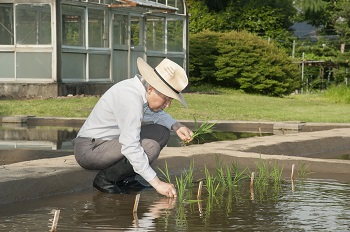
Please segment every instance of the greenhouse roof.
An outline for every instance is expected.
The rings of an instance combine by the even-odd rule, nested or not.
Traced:
[[[133,7],[137,6],[154,8],[159,9],[171,11],[176,11],[179,9],[174,7],[173,7],[151,1],[145,0],[116,0],[117,3],[114,3],[109,6],[112,7]]]

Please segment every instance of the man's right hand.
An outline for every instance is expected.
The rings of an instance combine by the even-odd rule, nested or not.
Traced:
[[[176,189],[175,188],[173,184],[164,182],[162,181],[156,176],[150,181],[149,182],[156,190],[159,193],[163,195],[168,197],[173,198],[177,197]]]

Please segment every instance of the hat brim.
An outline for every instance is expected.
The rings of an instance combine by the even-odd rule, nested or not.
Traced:
[[[187,105],[183,96],[181,92],[179,94],[175,92],[159,78],[152,67],[146,63],[141,57],[137,58],[137,64],[139,71],[141,75],[150,85],[163,94],[167,96],[177,100],[181,102],[183,106],[187,109]]]

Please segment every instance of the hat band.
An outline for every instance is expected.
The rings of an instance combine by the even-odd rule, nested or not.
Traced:
[[[169,83],[165,81],[155,68],[154,69],[154,70],[158,77],[172,90],[176,93],[179,94],[179,91],[178,91],[172,87]]]

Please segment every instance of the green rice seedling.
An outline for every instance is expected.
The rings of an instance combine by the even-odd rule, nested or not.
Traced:
[[[226,184],[229,189],[232,189],[234,185],[232,175],[232,167],[229,167],[227,164],[226,167]]]
[[[216,177],[214,177],[210,174],[209,170],[205,167],[206,186],[208,193],[209,197],[215,197],[215,195],[219,187],[219,183],[216,183]]]
[[[312,173],[307,171],[307,167],[305,162],[303,162],[300,164],[300,168],[297,174],[299,179],[303,180],[305,179],[307,175],[311,174]]]
[[[277,160],[276,162],[275,160],[273,168],[270,175],[275,184],[280,184],[282,180],[283,165],[281,168],[279,168]]]
[[[218,157],[217,155],[216,158],[216,179],[219,183],[221,185],[224,187],[226,187],[227,183],[226,176],[224,170],[222,166],[222,163]]]
[[[245,178],[244,172],[245,173],[247,168],[243,170],[241,170],[240,172],[238,163],[236,163],[232,162],[231,167],[231,172],[233,171],[235,175],[234,176],[233,180],[232,181],[232,185],[236,186],[241,180]]]
[[[192,140],[196,139],[197,140],[203,139],[202,136],[202,135],[207,134],[212,134],[213,132],[212,127],[217,123],[209,123],[208,121],[204,122],[199,126],[199,125],[195,117],[194,118],[195,124],[195,128],[193,132],[194,132],[192,136],[191,137]],[[187,141],[185,141],[184,145],[188,145],[190,143]]]
[[[178,194],[177,192],[179,202],[183,202],[184,200],[184,194],[186,189],[186,185],[185,180],[182,174],[181,175],[180,177],[175,177],[177,190],[178,190]]]
[[[256,168],[258,169],[258,173],[257,177],[254,182],[255,183],[261,186],[267,186],[269,182],[270,175],[269,171],[269,167],[267,162],[261,159],[260,160],[259,162],[256,162]]]
[[[226,197],[227,202],[226,207],[226,217],[230,217],[230,215],[232,211],[233,195],[233,191],[231,190],[230,189]]]
[[[188,171],[184,171],[185,181],[186,186],[189,188],[193,187],[193,176],[194,164],[194,160],[192,160],[190,164],[190,166]]]
[[[167,162],[165,162],[165,168],[164,172],[161,168],[158,167],[159,170],[163,175],[165,179],[168,183],[171,183],[171,179],[169,171]]]

